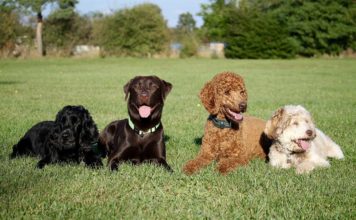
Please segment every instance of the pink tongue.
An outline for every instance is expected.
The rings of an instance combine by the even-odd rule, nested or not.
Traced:
[[[143,107],[142,105],[139,109],[139,114],[141,118],[146,118],[150,115],[151,111],[151,107],[143,105]]]
[[[303,140],[299,140],[299,143],[302,149],[306,150],[310,147],[310,143],[307,141]]]
[[[240,113],[236,113],[230,110],[229,109],[229,113],[234,116],[235,120],[242,120],[243,119],[243,115]]]

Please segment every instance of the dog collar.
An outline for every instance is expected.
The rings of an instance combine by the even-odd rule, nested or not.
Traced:
[[[231,128],[232,126],[231,122],[227,121],[228,120],[223,120],[217,119],[217,117],[213,115],[209,115],[208,120],[212,121],[215,127],[222,129],[225,128]]]
[[[156,131],[157,131],[158,127],[162,124],[159,122],[158,124],[151,128],[146,131],[144,131],[137,129],[131,120],[129,116],[128,121],[129,127],[136,132],[136,133],[142,137],[143,136],[146,134],[152,133]]]

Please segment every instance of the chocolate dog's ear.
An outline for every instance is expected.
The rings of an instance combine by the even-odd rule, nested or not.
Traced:
[[[171,91],[173,86],[172,85],[172,84],[164,80],[161,80],[161,81],[163,85],[162,92],[163,90],[162,95],[163,99],[165,99],[169,93]]]
[[[267,137],[271,139],[276,140],[281,133],[282,132],[282,128],[281,125],[285,112],[284,108],[279,108],[267,122],[265,127],[264,132],[267,136]]]
[[[218,106],[216,106],[215,99],[215,92],[214,85],[213,87],[214,82],[210,81],[205,84],[200,93],[200,98],[205,108],[210,114],[215,115],[218,113]]]
[[[132,78],[131,80],[126,83],[123,88],[125,95],[125,102],[127,99],[129,94],[129,90],[131,86],[131,84],[133,80]]]

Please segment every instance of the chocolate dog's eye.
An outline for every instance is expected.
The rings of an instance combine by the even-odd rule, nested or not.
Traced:
[[[240,92],[240,95],[244,96],[246,93],[244,90]]]
[[[223,93],[226,95],[230,95],[230,90],[227,90]]]

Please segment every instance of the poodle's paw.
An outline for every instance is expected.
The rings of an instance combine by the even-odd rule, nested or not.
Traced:
[[[187,162],[185,166],[183,168],[183,172],[188,175],[192,175],[193,174],[197,171],[199,170],[199,168],[195,162],[196,161],[190,161],[188,162]]]
[[[227,175],[231,170],[232,172],[233,168],[227,164],[219,164],[217,168],[217,170],[223,175]]]

